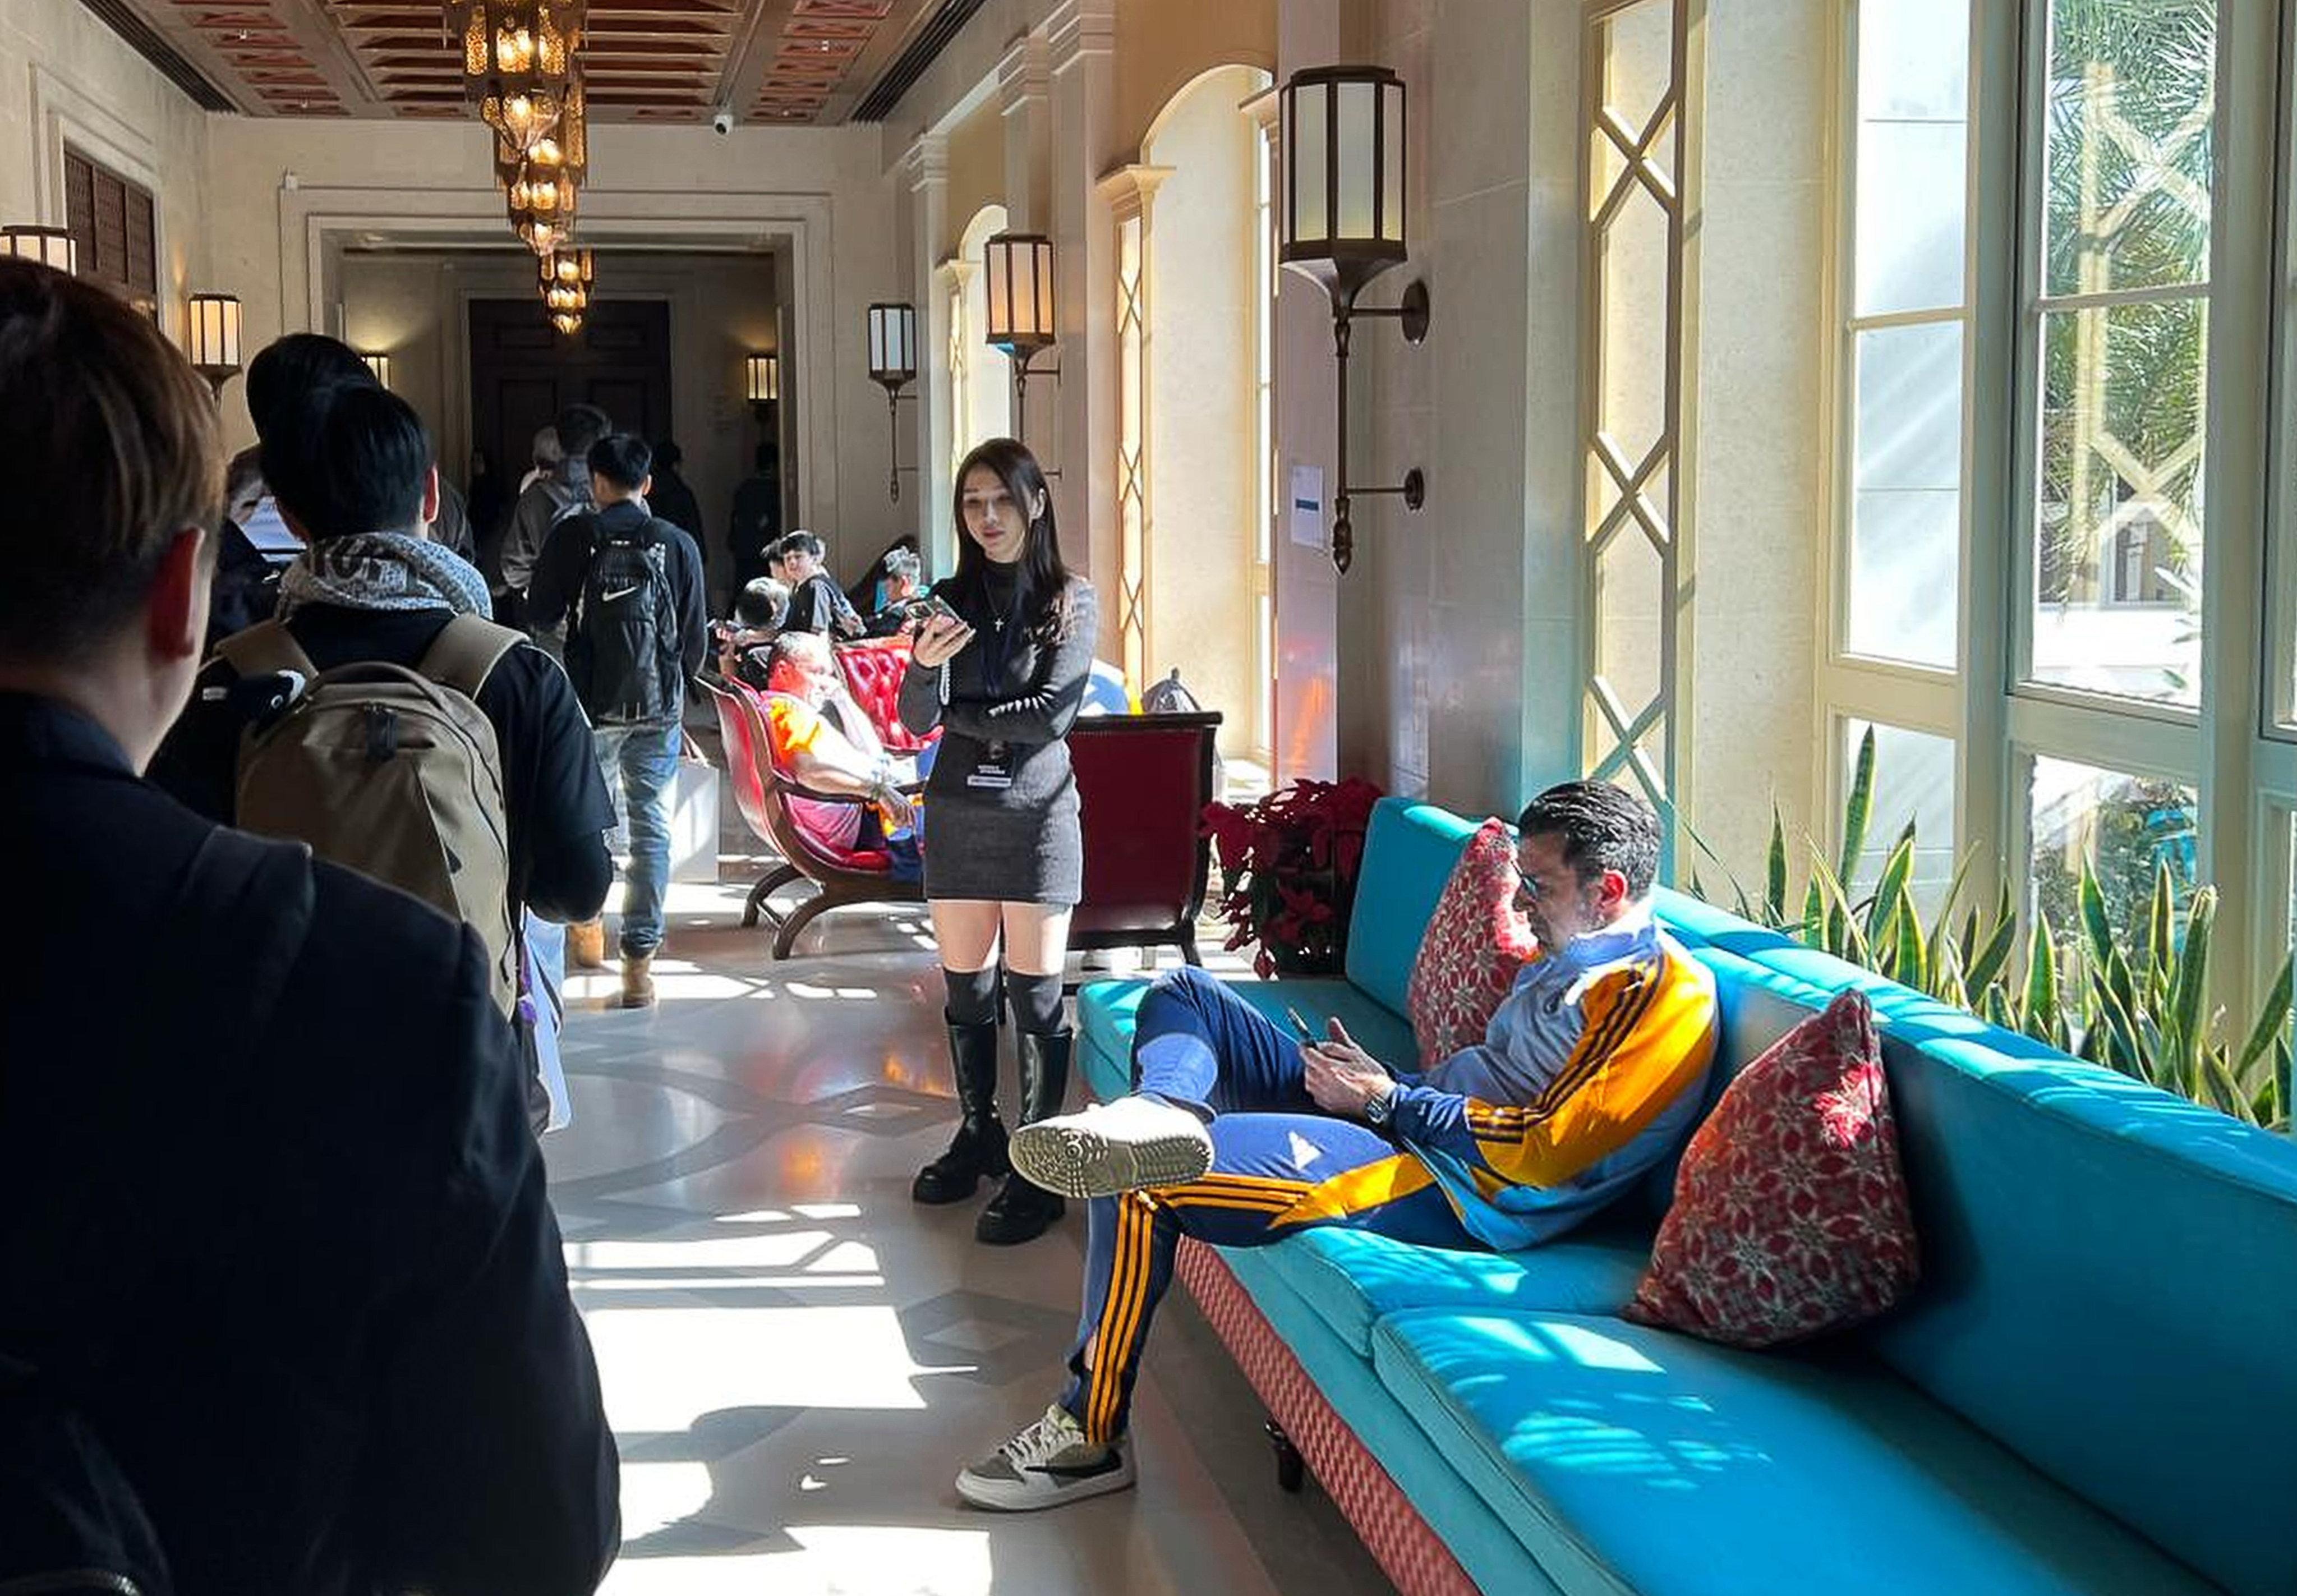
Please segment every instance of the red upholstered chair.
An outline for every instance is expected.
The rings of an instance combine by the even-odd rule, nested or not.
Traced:
[[[890,638],[837,644],[833,651],[849,695],[871,721],[887,752],[896,754],[914,753],[941,736],[938,727],[923,739],[912,735],[900,721],[897,706],[898,691],[910,662],[910,644],[907,638]]]
[[[780,851],[770,828],[764,783],[769,764],[738,694],[704,677],[695,678],[712,698],[720,732],[726,768],[737,810],[753,835],[778,854]],[[743,925],[753,927],[766,896],[797,876],[786,863],[754,884],[745,903]]]
[[[1209,712],[1079,717],[1067,737],[1080,794],[1084,860],[1083,898],[1072,919],[1069,946],[1082,950],[1175,944],[1189,965],[1200,965],[1195,924],[1205,897],[1211,851],[1199,819],[1213,794],[1214,745],[1222,715]]]
[[[745,685],[736,683],[732,693],[711,687],[723,722],[729,699],[735,708],[751,758],[751,777],[758,799],[758,820],[751,824],[786,861],[756,884],[745,903],[743,926],[754,927],[762,915],[776,929],[771,955],[778,960],[788,958],[797,935],[815,918],[835,908],[862,903],[923,903],[922,882],[895,880],[890,874],[891,857],[883,850],[838,851],[827,846],[798,824],[786,802],[793,797],[830,803],[852,802],[851,797],[808,790],[773,763],[762,696]],[[816,891],[789,911],[778,910],[769,901],[772,893],[800,878],[813,884]],[[743,795],[745,783],[737,779],[737,799],[747,822],[751,815]],[[729,738],[728,758],[732,765],[734,742]]]

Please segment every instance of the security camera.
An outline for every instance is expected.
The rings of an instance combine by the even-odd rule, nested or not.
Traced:
[[[721,108],[713,112],[711,124],[715,133],[721,136],[729,135],[735,125],[735,117],[730,109]]]

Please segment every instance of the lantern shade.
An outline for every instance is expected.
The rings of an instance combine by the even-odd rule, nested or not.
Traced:
[[[234,374],[241,368],[242,304],[235,295],[200,293],[190,296],[187,336],[188,353],[193,367],[212,378]]]
[[[753,353],[746,359],[747,397],[752,404],[777,402],[779,397],[778,354],[771,352]]]
[[[77,273],[77,244],[66,228],[26,225],[0,228],[0,254],[34,260],[70,274]]]
[[[391,381],[391,356],[385,351],[361,351],[359,358],[370,371],[378,385],[389,389]]]
[[[911,304],[878,302],[868,307],[869,356],[871,379],[890,388],[899,388],[916,378],[916,311]]]
[[[985,243],[987,344],[1022,358],[1057,341],[1052,242],[1044,235],[1005,233],[992,236]]]
[[[1317,280],[1338,302],[1349,301],[1366,282],[1406,258],[1405,86],[1394,72],[1379,66],[1342,66],[1304,70],[1289,78],[1280,95],[1285,177],[1280,257],[1284,264]]]
[[[583,319],[580,312],[560,312],[552,315],[551,323],[555,329],[562,334],[571,335],[580,328]]]
[[[562,126],[570,114],[580,118],[579,58],[587,23],[588,0],[452,0],[446,11],[450,34],[461,39],[466,96],[479,106],[482,119],[518,154],[531,153],[541,140],[556,137],[565,159],[579,166],[580,135]]]

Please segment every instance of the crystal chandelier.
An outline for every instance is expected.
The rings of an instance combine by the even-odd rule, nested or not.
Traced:
[[[482,119],[522,156],[531,152],[538,142],[557,133],[571,100],[579,102],[579,53],[587,21],[588,0],[449,0],[445,12],[449,29],[461,39],[466,96],[479,105]]]

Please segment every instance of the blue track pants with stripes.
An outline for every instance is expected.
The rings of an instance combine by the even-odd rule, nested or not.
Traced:
[[[1123,1432],[1149,1323],[1171,1279],[1174,1246],[1182,1234],[1229,1247],[1261,1245],[1317,1225],[1346,1225],[1431,1246],[1478,1249],[1420,1162],[1365,1124],[1325,1115],[1306,1094],[1298,1041],[1202,971],[1189,967],[1159,978],[1139,1008],[1133,1047],[1134,1089],[1206,1115],[1214,1152],[1210,1170],[1198,1181],[1095,1199],[1089,1205],[1084,1304],[1062,1403],[1091,1439],[1105,1441]]]

